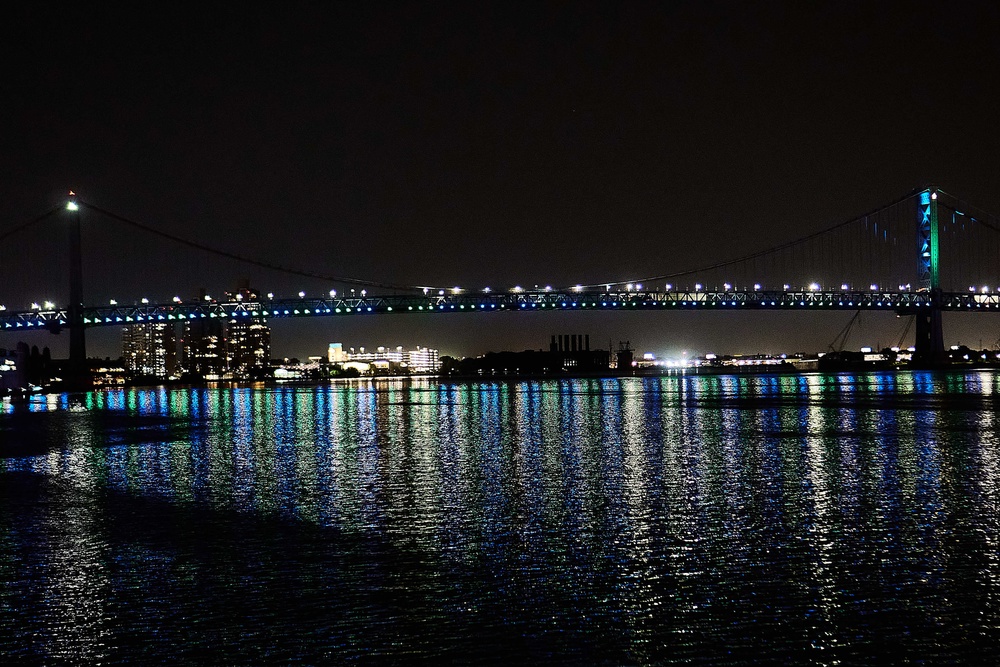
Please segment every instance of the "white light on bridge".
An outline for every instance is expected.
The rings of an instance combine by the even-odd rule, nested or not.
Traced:
[[[141,300],[141,303],[144,304],[148,304],[149,302],[148,298],[143,297]]]
[[[696,283],[695,286],[695,290],[697,291],[701,291],[702,288],[702,284],[698,283]]]
[[[173,300],[174,303],[181,303],[181,300],[179,296],[174,296],[172,300]]]
[[[820,289],[820,285],[814,282],[809,284],[809,290],[812,291],[817,291]]]
[[[300,291],[298,294],[298,295],[300,298],[304,298],[305,297],[305,293],[304,291]]]
[[[672,289],[672,285],[669,283],[668,282],[665,286],[666,291],[671,291]]]
[[[66,205],[66,209],[70,211],[78,211],[79,209],[79,205],[74,201],[69,201]]]
[[[337,293],[338,292],[334,289],[331,289],[329,293],[330,297],[332,298],[336,297]]]
[[[626,291],[632,291],[632,290],[634,286],[632,283],[628,283],[627,285],[626,283]]]
[[[207,294],[205,295],[204,296],[204,300],[207,301],[211,301],[211,296]]]
[[[456,295],[460,294],[461,292],[461,288],[457,286],[456,286],[452,288],[452,293]]]
[[[271,292],[267,293],[267,299],[272,299],[274,298],[274,294]]]
[[[844,283],[845,284],[841,284],[841,290],[844,291],[848,291],[849,287],[848,284]]]
[[[989,288],[987,286],[983,286],[981,289],[981,293],[985,294],[989,292]]]
[[[45,309],[49,310],[54,309],[55,305],[53,302],[49,301],[45,301],[44,304]]]
[[[41,308],[41,306],[37,303],[32,303],[31,305],[31,309],[36,310],[40,310]]]
[[[636,290],[642,291],[642,285],[640,284],[636,284]]]
[[[7,309],[5,305],[0,305],[0,311],[6,311],[6,309]]]
[[[732,286],[728,283],[724,283],[724,289],[726,292],[730,291]]]
[[[573,291],[576,292],[581,292],[583,289],[584,288],[580,285],[578,284],[573,287]]]
[[[117,301],[115,299],[111,299],[110,301],[110,305],[115,306],[113,305],[117,305]]]
[[[758,283],[755,283],[753,286],[754,291],[760,291],[761,287],[762,286]]]
[[[878,291],[878,289],[879,289],[877,284],[871,284],[870,287],[870,291]]]
[[[491,288],[487,286],[483,290],[483,292],[488,294],[489,293],[491,292]]]
[[[519,293],[523,292],[523,288],[520,286],[516,286],[513,288],[513,292],[518,293]]]
[[[783,289],[784,291],[788,291],[790,289],[790,285],[788,284],[783,284]]]

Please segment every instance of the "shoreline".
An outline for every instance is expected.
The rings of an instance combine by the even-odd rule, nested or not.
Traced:
[[[285,380],[226,380],[199,382],[179,382],[140,383],[108,386],[98,386],[85,391],[103,391],[123,389],[162,387],[171,388],[272,388],[286,386],[315,386],[363,381],[434,380],[444,382],[472,382],[546,380],[611,379],[701,376],[769,376],[774,375],[895,373],[900,372],[931,372],[938,373],[980,371],[1000,371],[1000,365],[981,364],[955,365],[933,368],[920,368],[908,366],[846,366],[831,368],[798,368],[789,364],[778,367],[742,366],[680,368],[667,370],[637,369],[630,373],[604,372],[574,373],[504,373],[468,375],[384,375]],[[80,393],[80,389],[63,391],[53,390],[38,393]]]

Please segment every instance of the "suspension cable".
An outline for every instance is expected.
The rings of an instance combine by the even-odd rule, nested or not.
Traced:
[[[824,229],[773,247],[714,264],[689,270],[675,272],[640,279],[604,281],[580,286],[587,288],[601,287],[605,285],[626,282],[650,282],[686,276],[730,266],[755,259],[797,246],[834,231],[860,221],[891,208],[915,196],[919,191],[915,190],[909,193],[875,209]]]
[[[0,241],[2,241],[13,235],[30,227],[44,220],[59,210],[63,208],[62,206],[57,206],[35,218],[14,227],[0,234]]]
[[[78,201],[79,205],[115,220],[141,230],[192,248],[200,250],[219,256],[267,269],[288,274],[323,280],[330,282],[405,291],[426,289],[426,286],[404,285],[340,276],[334,276],[311,271],[282,266],[263,260],[248,257],[202,244],[149,226],[105,210],[90,203]]]

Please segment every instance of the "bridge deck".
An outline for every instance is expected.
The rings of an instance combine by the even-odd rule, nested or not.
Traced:
[[[583,310],[628,311],[713,310],[880,310],[907,314],[936,307],[943,311],[1000,312],[1000,293],[939,292],[936,305],[929,292],[809,291],[760,291],[587,292],[557,291],[423,295],[371,295],[355,298],[309,298],[275,299],[250,302],[238,301],[119,305],[83,308],[82,313],[86,327],[118,326],[136,322],[165,322],[209,318],[224,319],[259,317],[271,318],[395,314],[495,312],[541,312]],[[0,312],[0,329],[57,329],[68,324],[67,308],[59,308]]]

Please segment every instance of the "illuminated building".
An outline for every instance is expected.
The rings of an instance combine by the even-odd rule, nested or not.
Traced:
[[[244,282],[236,292],[226,292],[226,302],[235,304],[232,317],[226,321],[218,319],[193,319],[185,322],[182,344],[182,365],[185,373],[208,380],[225,379],[246,379],[263,376],[270,364],[270,330],[264,317],[250,314],[264,310],[259,306],[260,294]],[[202,290],[199,301],[207,298]]]
[[[227,301],[239,303],[241,309],[236,311],[239,315],[232,318],[226,324],[225,332],[226,376],[236,379],[244,379],[261,376],[270,364],[270,330],[265,317],[248,315],[250,312],[263,310],[259,305],[261,293],[250,288],[248,281],[243,281],[237,292],[226,292]]]
[[[328,361],[331,363],[343,363],[346,359],[343,349],[343,345],[340,343],[330,343],[328,350]]]
[[[440,368],[439,354],[437,349],[422,348],[418,346],[416,349],[407,352],[407,361],[410,372],[437,372]]]
[[[221,321],[216,319],[199,319],[185,321],[181,349],[181,364],[185,373],[206,379],[221,379],[226,371],[226,358],[224,352],[224,345],[223,326]]]
[[[133,376],[155,377],[165,379],[176,373],[177,350],[176,330],[173,323],[131,323],[122,328],[122,358],[127,373]]]
[[[248,317],[229,320],[226,329],[227,370],[235,378],[247,378],[257,375],[269,366],[270,354],[270,330],[263,317]]]
[[[328,350],[328,358],[331,363],[347,364],[351,363],[374,364],[380,367],[390,365],[402,367],[411,372],[423,373],[428,372],[437,372],[440,368],[439,354],[438,350],[418,346],[411,350],[404,350],[403,345],[392,348],[381,346],[372,351],[362,347],[357,350],[351,347],[346,353],[341,343],[331,343]]]

